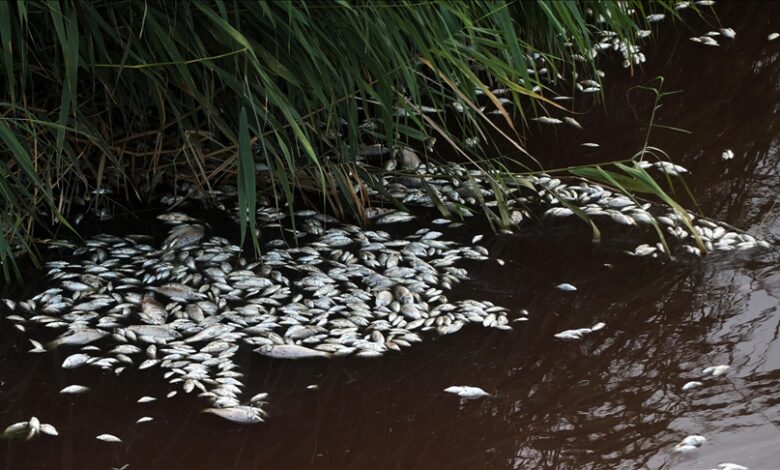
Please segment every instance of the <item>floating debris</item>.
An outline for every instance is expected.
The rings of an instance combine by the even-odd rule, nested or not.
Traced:
[[[478,387],[468,386],[451,386],[443,390],[446,392],[454,394],[464,399],[476,399],[490,395],[482,389]]]
[[[735,156],[733,151],[729,149],[722,151],[722,159],[727,161],[733,159],[734,157]]]

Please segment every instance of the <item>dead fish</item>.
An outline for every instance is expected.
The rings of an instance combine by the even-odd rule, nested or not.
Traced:
[[[185,343],[192,343],[202,341],[207,341],[224,334],[233,331],[235,328],[229,325],[221,324],[216,324],[205,328],[196,334],[184,340]]]
[[[722,152],[722,159],[727,161],[733,159],[734,157],[735,156],[733,151],[729,149],[726,150]]]
[[[57,430],[53,425],[46,423],[41,423],[40,426],[40,432],[51,436],[58,436],[59,434]]]
[[[703,385],[703,383],[699,381],[690,381],[686,383],[680,388],[684,391],[690,390],[699,387]]]
[[[566,116],[567,117],[563,117],[563,119],[567,124],[571,125],[571,126],[581,130],[583,129],[582,125],[576,120],[573,118]]]
[[[587,143],[582,143],[581,146],[591,148],[596,148],[600,147],[600,145],[596,143],[586,142]]]
[[[451,393],[457,395],[462,398],[467,399],[474,399],[479,398],[490,395],[482,389],[478,387],[468,386],[451,386],[443,390],[446,392]]]
[[[121,439],[115,436],[110,434],[105,433],[97,436],[96,435],[96,439],[106,442],[117,443],[122,442]]]
[[[161,325],[166,323],[168,315],[168,313],[162,305],[154,299],[153,294],[148,293],[144,295],[142,303],[142,313],[140,314],[141,320],[148,324],[155,325]]]
[[[124,329],[139,336],[144,336],[168,340],[181,338],[181,333],[171,328],[166,326],[148,325],[130,325]]]
[[[649,23],[657,22],[662,20],[665,18],[665,14],[659,14],[652,14],[647,16],[646,19]]]
[[[172,223],[193,222],[198,220],[186,214],[179,212],[169,212],[157,216],[157,219],[168,223]]]
[[[63,281],[62,286],[67,289],[76,292],[82,292],[92,290],[94,290],[94,288],[88,285],[81,282],[71,281]]]
[[[63,362],[62,367],[66,369],[71,369],[79,367],[87,363],[90,358],[87,354],[77,353],[67,357]]]
[[[568,283],[562,283],[558,285],[557,284],[556,288],[563,291],[570,292],[575,291],[578,289],[576,287]]]
[[[208,408],[202,411],[205,413],[210,413],[236,423],[249,424],[257,423],[263,421],[260,409],[248,406],[233,406],[235,407],[217,408]]]
[[[582,339],[583,335],[589,333],[591,329],[578,329],[574,330],[565,330],[555,334],[554,337],[564,340],[578,340]]]
[[[768,39],[769,41],[773,41],[780,37],[780,33],[774,32],[768,35]]]
[[[59,393],[64,394],[80,394],[88,392],[90,390],[88,387],[79,385],[70,385],[62,389]]]
[[[156,398],[155,397],[147,396],[143,396],[136,401],[139,403],[148,403],[156,400]]]
[[[730,28],[720,28],[720,33],[725,37],[730,39],[734,39],[736,37],[736,33],[734,29]]]
[[[47,344],[47,349],[53,349],[61,345],[83,345],[93,342],[102,338],[108,334],[107,332],[100,330],[88,328],[81,328],[69,330],[59,337]]]
[[[205,231],[203,226],[198,224],[187,224],[183,225],[179,225],[170,230],[169,235],[166,239],[163,245],[163,249],[166,250],[175,248],[178,249],[191,245],[201,240],[205,235]]]
[[[387,224],[394,223],[407,222],[412,220],[416,217],[410,213],[395,211],[382,216],[375,222],[378,224]]]
[[[718,365],[716,366],[708,367],[703,370],[703,375],[712,375],[713,377],[717,377],[723,375],[730,369],[730,365]]]
[[[31,349],[27,352],[34,353],[45,353],[46,351],[41,343],[33,339],[29,339],[30,343],[33,345],[33,349]]]
[[[706,437],[699,435],[689,435],[682,440],[678,445],[686,446],[690,446],[699,447],[706,442]]]
[[[302,346],[290,344],[285,344],[279,345],[275,344],[273,345],[264,345],[259,347],[254,350],[262,355],[273,358],[280,359],[303,359],[319,357],[327,358],[331,356],[329,353],[312,349]]]
[[[559,119],[546,116],[542,116],[540,117],[532,118],[531,120],[537,121],[544,124],[549,124],[554,125],[561,124],[564,122]]]
[[[139,424],[152,421],[154,418],[146,416],[139,418],[136,422],[136,424]]]
[[[599,322],[595,324],[590,328],[591,332],[599,331],[599,330],[603,329],[606,325],[606,324],[602,322]]]
[[[674,448],[674,452],[681,453],[688,453],[693,452],[698,450],[698,447],[696,446],[685,445],[681,444],[677,444]]]
[[[701,36],[697,42],[701,43],[701,44],[714,47],[718,47],[720,45],[716,40],[709,36]]]
[[[738,464],[732,463],[721,463],[717,465],[720,469],[721,470],[749,470],[749,468]]]
[[[173,300],[185,302],[191,300],[199,300],[204,299],[207,295],[195,291],[183,284],[171,283],[172,284],[167,284],[160,287],[152,287],[151,289],[158,293],[166,296]]]

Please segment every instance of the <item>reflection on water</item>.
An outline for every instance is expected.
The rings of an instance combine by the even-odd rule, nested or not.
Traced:
[[[61,437],[0,443],[0,460],[5,468],[168,468],[641,468],[712,468],[723,462],[735,462],[753,468],[777,468],[780,418],[780,265],[776,252],[766,252],[756,259],[737,253],[714,254],[702,260],[682,260],[676,263],[630,258],[611,246],[593,247],[586,227],[563,225],[551,233],[485,239],[492,256],[508,261],[500,270],[493,262],[468,266],[473,278],[458,294],[531,311],[531,321],[515,324],[513,332],[491,332],[476,326],[376,360],[352,359],[291,363],[260,358],[245,350],[238,359],[248,378],[247,389],[271,392],[267,423],[240,427],[198,412],[204,403],[192,396],[140,405],[134,402],[141,395],[163,396],[168,388],[155,371],[135,371],[118,378],[93,370],[62,371],[62,351],[39,356],[27,354],[28,343],[4,322],[0,334],[0,426],[35,416],[58,427]],[[667,88],[685,91],[664,101],[659,122],[691,130],[692,136],[658,129],[653,140],[693,173],[688,182],[704,213],[760,235],[777,247],[780,242],[780,187],[776,113],[780,100],[779,44],[766,42],[770,20],[780,12],[777,5],[740,3],[717,6],[721,23],[737,30],[737,39],[718,48],[705,48],[686,39],[713,29],[696,23],[678,29],[667,25],[642,75],[621,83],[621,68],[607,69],[606,109],[597,107],[581,119],[590,139],[603,144],[599,152],[583,151],[578,139],[558,130],[532,142],[534,154],[610,160],[634,153],[642,136],[625,96],[631,86],[663,73]],[[441,391],[449,385],[478,385],[493,396],[466,404]],[[608,326],[578,342],[557,341],[552,335],[562,330],[589,326],[601,320]],[[671,452],[675,444],[688,434],[702,434],[709,440],[687,459]],[[92,394],[64,397],[56,392],[72,382],[91,386]],[[732,365],[725,377],[701,379],[701,369],[716,364]],[[107,444],[93,438],[104,431],[124,437],[121,444]],[[553,287],[564,281],[578,286],[578,292],[564,294]],[[700,378],[705,386],[683,393],[681,385]],[[736,159],[723,163],[719,154],[730,147]],[[143,415],[156,417],[152,423],[134,424]],[[643,117],[641,102],[632,102]]]

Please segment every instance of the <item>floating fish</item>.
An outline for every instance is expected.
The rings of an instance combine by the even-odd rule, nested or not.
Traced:
[[[111,434],[101,434],[95,437],[97,439],[105,442],[118,443],[123,441],[119,438]]]
[[[768,39],[769,41],[773,41],[780,37],[780,33],[774,32],[768,35]]]
[[[63,388],[60,392],[62,394],[80,394],[85,393],[89,391],[89,388],[85,386],[77,385],[71,385]]]
[[[717,366],[708,367],[703,370],[703,375],[712,375],[713,377],[717,377],[723,375],[730,369],[730,365],[715,365]]]
[[[563,122],[562,120],[555,118],[545,116],[541,116],[541,117],[532,118],[531,120],[537,121],[542,123],[545,124],[549,124],[553,125],[562,124]]]
[[[140,315],[141,320],[148,324],[155,325],[161,325],[166,323],[168,315],[168,313],[164,307],[158,302],[157,302],[152,294],[148,293],[144,295],[142,303],[142,312]]]
[[[587,143],[583,143],[580,145],[586,147],[591,148],[599,148],[600,146],[600,145],[596,143],[586,142]]]
[[[62,367],[66,369],[71,369],[79,367],[87,363],[90,358],[91,357],[87,355],[82,353],[77,353],[67,357],[63,362]]]
[[[249,424],[261,422],[263,421],[260,409],[248,406],[233,406],[235,407],[217,408],[210,408],[203,410],[203,413],[210,413],[236,423]]]
[[[563,117],[563,122],[564,121],[571,126],[581,130],[583,129],[582,125],[576,120],[573,118],[566,116],[567,117]]]
[[[717,466],[722,470],[749,470],[749,468],[738,464],[732,463],[721,463]]]
[[[699,381],[690,381],[686,383],[680,388],[684,391],[687,391],[701,386],[704,384],[703,383]]]
[[[140,418],[135,422],[138,424],[139,424],[152,421],[154,418],[146,416]]]
[[[729,149],[722,151],[722,159],[725,160],[730,160],[734,158],[734,156],[735,156],[733,151]]]
[[[62,345],[84,345],[98,340],[109,334],[107,332],[100,330],[88,328],[71,329],[56,339],[47,344],[47,349],[53,349]]]
[[[680,445],[689,446],[699,447],[706,442],[706,437],[699,435],[689,435],[683,439],[680,443]]]
[[[329,353],[312,349],[302,346],[291,344],[285,344],[283,345],[266,345],[256,348],[255,351],[265,356],[278,359],[304,359],[321,357],[323,358],[327,358],[331,356]]]
[[[590,328],[591,332],[599,331],[599,330],[603,329],[606,325],[606,324],[602,322],[599,322],[595,324]]]
[[[489,394],[482,389],[478,387],[468,386],[451,386],[443,390],[446,392],[454,394],[462,398],[467,399],[474,399],[489,396]]]
[[[562,283],[558,285],[557,284],[556,288],[563,291],[570,292],[575,291],[578,289],[576,287],[571,284],[567,283]]]

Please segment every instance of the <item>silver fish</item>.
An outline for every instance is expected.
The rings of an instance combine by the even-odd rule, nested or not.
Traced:
[[[203,413],[210,413],[233,422],[245,424],[250,424],[262,422],[261,410],[258,408],[247,406],[233,406],[235,407],[217,408],[210,408],[203,410]]]
[[[117,443],[121,442],[123,441],[119,438],[115,436],[110,434],[105,433],[97,436],[96,435],[96,439],[106,442]]]
[[[80,394],[88,392],[90,390],[88,387],[79,385],[71,385],[66,387],[65,387],[58,393],[65,394]]]
[[[302,346],[290,344],[276,344],[274,345],[264,345],[259,347],[254,350],[262,355],[273,358],[280,359],[303,359],[319,357],[327,358],[331,356],[329,353],[312,349]]]
[[[489,393],[478,387],[468,386],[451,386],[443,390],[446,391],[444,392],[455,394],[462,398],[467,399],[474,399],[489,396]]]
[[[109,334],[106,332],[101,330],[86,328],[81,328],[77,329],[68,330],[68,331],[53,341],[47,344],[47,349],[53,349],[61,345],[84,345],[98,340]]]
[[[77,353],[69,356],[63,361],[62,367],[66,369],[71,369],[79,367],[87,363],[90,358],[90,356],[81,353]]]
[[[152,294],[147,293],[143,298],[142,305],[142,312],[140,316],[145,323],[153,325],[161,325],[166,323],[168,315],[168,313],[162,305],[154,299]]]

